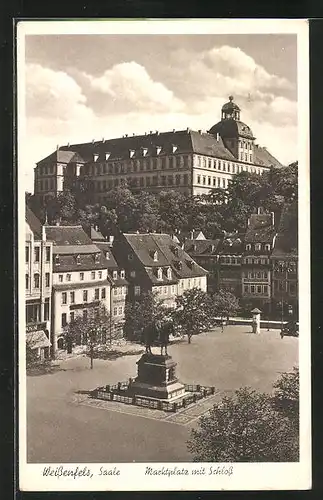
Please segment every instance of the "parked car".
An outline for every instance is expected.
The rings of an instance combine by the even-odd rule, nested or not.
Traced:
[[[285,336],[289,336],[298,337],[299,335],[299,322],[297,321],[290,321],[286,324],[285,324],[281,330],[280,335],[282,339]]]

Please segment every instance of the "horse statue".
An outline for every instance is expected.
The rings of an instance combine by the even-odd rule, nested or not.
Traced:
[[[147,325],[143,330],[143,338],[145,346],[146,354],[153,354],[151,348],[153,346],[160,346],[161,350],[161,356],[164,352],[167,356],[167,347],[169,343],[169,335],[174,332],[174,328],[172,322],[165,322],[161,323],[156,321]]]

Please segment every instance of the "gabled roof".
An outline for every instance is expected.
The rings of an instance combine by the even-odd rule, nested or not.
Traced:
[[[220,239],[207,239],[203,240],[195,239],[185,240],[184,249],[187,253],[191,255],[202,256],[207,255],[205,256],[217,255],[219,245],[221,241]]]
[[[25,219],[29,226],[31,230],[34,234],[34,238],[40,240],[42,237],[42,225],[38,218],[36,216],[28,206],[27,204],[25,207]]]
[[[93,242],[102,242],[106,241],[105,237],[103,236],[101,232],[92,226],[90,228],[90,237]]]
[[[95,245],[101,250],[106,260],[106,267],[113,270],[117,270],[119,268],[117,262],[114,257],[112,249],[107,241],[103,242],[99,242]],[[109,258],[106,258],[106,257],[107,252],[109,256]]]
[[[282,168],[283,166],[265,147],[261,147],[255,144],[254,149],[254,163],[267,167],[271,167],[272,166],[278,168]]]
[[[69,226],[60,225],[58,226],[45,226],[46,235],[47,239],[53,241],[54,246],[65,246],[68,248],[86,246],[91,246],[96,248],[96,252],[98,250],[90,238],[83,229],[81,225]]]
[[[294,257],[294,258],[298,256],[298,228],[297,205],[293,204],[294,205],[286,205],[283,210],[281,217],[274,249],[272,256],[273,258]]]
[[[272,214],[252,214],[249,219],[249,223],[246,231],[245,238],[245,242],[264,243],[271,243],[276,233],[273,223],[273,218]]]
[[[73,252],[72,254],[65,255],[59,254],[58,262],[55,257],[53,260],[53,272],[60,273],[60,272],[75,271],[98,270],[102,270],[107,268],[106,261],[102,253],[99,251],[99,258],[95,260],[93,253],[81,254],[78,262],[76,258],[77,253]]]
[[[85,163],[84,159],[82,158],[78,152],[71,149],[65,150],[67,149],[61,149],[61,148],[56,150],[48,156],[43,159],[36,164],[39,165],[45,163],[54,162],[67,164],[72,163]]]
[[[173,146],[176,146],[176,153],[182,154],[186,154],[194,152],[198,154],[207,155],[229,160],[236,160],[232,154],[224,145],[220,137],[218,141],[212,134],[186,129],[188,130],[154,133],[143,135],[137,135],[80,144],[74,144],[70,146],[63,146],[60,150],[77,152],[86,162],[93,161],[94,154],[98,155],[97,162],[106,161],[106,154],[109,154],[108,159],[113,160],[129,159],[129,152],[133,151],[133,159],[143,157],[143,150],[145,150],[145,157],[156,156],[157,147],[160,148],[158,155],[161,157],[166,155],[173,154]]]
[[[162,284],[162,280],[157,280],[155,274],[154,268],[164,268],[171,267],[173,271],[173,276],[180,278],[198,277],[206,275],[207,271],[200,266],[174,241],[170,235],[157,233],[148,233],[144,234],[123,234],[126,240],[145,268],[148,275],[151,280],[156,283]],[[154,261],[154,253],[157,252],[157,261]],[[169,281],[165,275],[166,282],[172,282],[173,278]]]

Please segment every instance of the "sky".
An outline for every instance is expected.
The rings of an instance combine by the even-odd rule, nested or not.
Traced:
[[[26,118],[25,180],[26,190],[33,192],[33,169],[36,163],[54,151],[58,145],[86,142],[154,131],[182,130],[187,128],[207,130],[220,120],[222,106],[231,94],[241,109],[241,120],[250,126],[259,145],[264,146],[285,165],[297,159],[297,48],[295,35],[222,35],[92,35],[27,35],[25,39],[25,92]]]

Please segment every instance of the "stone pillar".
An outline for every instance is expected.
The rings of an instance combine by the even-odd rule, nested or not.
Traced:
[[[252,315],[252,332],[255,334],[260,334],[260,321],[261,311],[257,308],[256,308],[251,311]]]

